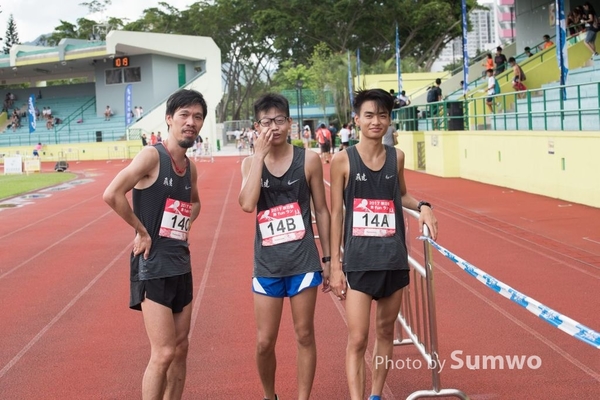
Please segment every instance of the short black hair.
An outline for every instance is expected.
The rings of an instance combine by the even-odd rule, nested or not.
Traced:
[[[206,118],[207,114],[207,105],[205,100],[202,94],[196,90],[180,89],[172,94],[167,101],[166,108],[166,115],[173,116],[178,109],[192,105],[196,105],[197,104],[201,106],[203,111],[203,117]]]
[[[440,78],[436,78],[435,83],[438,85],[440,85],[442,82]]]
[[[487,68],[486,73],[492,73],[493,75],[494,71],[493,69],[488,69]]]
[[[509,57],[508,61],[509,63],[516,62],[516,59],[513,57]]]
[[[503,50],[501,46],[498,46],[496,49],[496,50],[501,52]]]
[[[526,52],[530,51],[531,50],[530,47],[525,47],[524,50]]]
[[[286,117],[289,117],[289,103],[287,99],[283,96],[279,94],[275,93],[266,93],[258,98],[253,105],[256,122],[259,120],[259,115],[261,112],[265,112],[273,108],[275,108],[280,111],[284,112]]]
[[[548,39],[549,41],[550,37],[548,34],[547,34],[543,36],[544,39]]]
[[[356,91],[354,96],[353,109],[356,114],[360,114],[360,111],[363,104],[368,101],[373,101],[376,105],[378,110],[385,109],[390,116],[394,105],[394,97],[388,92],[382,89],[368,89],[364,90]]]

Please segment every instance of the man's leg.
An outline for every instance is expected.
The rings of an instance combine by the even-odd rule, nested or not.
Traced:
[[[276,298],[254,293],[254,304],[255,316],[257,327],[257,338],[256,357],[258,370],[266,399],[275,399],[275,380],[276,362],[275,347],[277,339],[283,306],[283,298]]]
[[[364,396],[366,375],[365,374],[365,362],[364,357],[368,342],[368,335],[370,319],[370,312],[372,297],[362,292],[356,291],[348,287],[348,292],[346,295],[346,315],[348,326],[348,341],[346,353],[346,371],[351,399],[354,400],[362,400]]]
[[[383,390],[388,371],[386,362],[383,366],[376,364],[376,360],[393,360],[393,341],[395,322],[397,318],[401,304],[403,289],[395,291],[390,297],[382,298],[377,302],[376,321],[376,339],[373,354],[372,385],[372,390],[370,394],[381,395]]]
[[[297,366],[298,400],[309,400],[314,379],[317,357],[314,329],[314,317],[317,294],[317,287],[311,287],[290,298],[291,307],[295,333],[297,344]]]
[[[163,399],[167,382],[167,372],[176,355],[176,329],[172,310],[149,299],[145,299],[141,304],[145,327],[151,346],[151,358],[144,374],[142,385],[142,398],[145,400],[159,400]]]
[[[189,343],[188,337],[190,328],[192,309],[192,302],[183,308],[182,312],[173,314],[175,327],[176,341],[175,357],[167,372],[167,383],[164,398],[164,400],[176,400],[181,399],[185,383],[186,375],[186,366]]]

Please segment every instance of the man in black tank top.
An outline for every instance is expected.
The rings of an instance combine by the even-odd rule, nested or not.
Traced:
[[[393,340],[394,324],[400,308],[402,290],[409,282],[409,269],[404,232],[403,207],[422,212],[418,223],[427,225],[434,240],[437,234],[437,222],[428,202],[419,202],[407,192],[404,176],[404,154],[401,150],[382,144],[382,138],[390,125],[394,99],[388,92],[381,89],[357,91],[354,100],[355,123],[361,130],[360,143],[341,152],[334,157],[331,167],[331,271],[330,284],[332,292],[341,300],[345,300],[349,330],[346,358],[346,368],[351,400],[364,399],[365,385],[365,364],[364,357],[368,341],[371,301],[377,300],[376,333],[377,338],[372,356],[393,359]],[[387,363],[383,366],[375,365],[372,371],[372,384],[370,400],[380,400],[387,375]],[[340,249],[342,243],[344,247],[343,261]]]
[[[298,399],[309,399],[315,374],[316,362],[316,347],[314,333],[314,314],[318,286],[323,282],[323,292],[329,292],[329,212],[326,204],[322,165],[318,156],[315,152],[291,145],[286,141],[292,124],[289,115],[289,104],[286,98],[278,94],[266,94],[254,102],[255,121],[254,126],[258,134],[254,142],[254,154],[243,160],[242,167],[243,181],[238,201],[245,212],[252,213],[256,210],[256,231],[254,247],[254,267],[252,285],[257,332],[257,366],[264,393],[264,399],[272,400],[278,398],[275,393],[276,345],[284,298],[290,297],[294,327],[296,333],[298,353],[297,365],[304,366],[298,372]],[[311,221],[311,198],[313,202],[323,258],[319,258]]]
[[[193,145],[203,125],[208,108],[201,93],[191,90],[179,90],[168,99],[166,107],[166,121],[169,133],[168,139],[155,145],[147,146],[117,175],[104,192],[103,198],[126,223],[136,230],[130,261],[131,274],[130,283],[130,307],[142,311],[147,333],[151,346],[151,357],[142,382],[142,399],[181,399],[185,382],[188,341],[192,308],[193,288],[188,243],[189,230],[200,211],[196,166],[186,158],[186,150]],[[128,191],[132,191],[133,210],[126,197]]]

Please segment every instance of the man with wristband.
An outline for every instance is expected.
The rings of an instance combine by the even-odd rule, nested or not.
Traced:
[[[348,343],[346,353],[346,370],[351,400],[363,400],[365,389],[365,355],[369,333],[371,301],[377,301],[375,329],[376,338],[373,359],[377,357],[393,358],[393,341],[394,325],[401,305],[402,289],[409,284],[409,269],[402,207],[420,211],[419,226],[428,225],[432,238],[437,237],[437,223],[429,203],[416,201],[407,191],[404,175],[404,154],[401,150],[382,144],[382,138],[390,125],[394,98],[386,91],[379,89],[357,91],[354,100],[355,123],[360,127],[361,139],[358,144],[339,153],[333,159],[331,169],[331,290],[341,300],[345,300],[348,335]],[[373,364],[371,393],[370,400],[380,400],[387,375],[387,364],[383,366]],[[343,261],[340,252],[340,247],[343,243],[344,248]],[[332,394],[332,398],[342,398]]]
[[[275,348],[282,312],[284,298],[289,296],[298,350],[297,362],[298,400],[309,399],[316,368],[316,348],[314,332],[314,316],[318,286],[323,283],[322,292],[329,292],[329,267],[330,263],[329,228],[330,215],[326,204],[322,166],[318,154],[290,144],[286,141],[293,122],[289,116],[289,104],[286,98],[278,94],[266,94],[254,102],[255,121],[254,126],[258,133],[254,143],[254,154],[243,160],[242,167],[243,181],[238,201],[245,212],[252,213],[256,210],[256,232],[254,246],[254,269],[252,282],[255,316],[257,327],[257,365],[266,400],[279,399],[275,393],[275,379],[276,363]],[[324,257],[320,260],[311,223],[311,199],[313,204],[321,247]]]

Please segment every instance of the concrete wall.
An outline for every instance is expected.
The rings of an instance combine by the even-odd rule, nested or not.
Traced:
[[[437,176],[448,177],[458,177],[593,206],[600,207],[600,185],[594,177],[600,169],[600,159],[597,155],[597,150],[600,146],[600,133],[594,133],[567,131],[563,132],[497,131],[455,131],[451,132],[424,132],[425,151],[427,163],[426,172]],[[399,131],[399,146],[407,155],[407,160],[415,160],[414,147],[410,145],[416,133]],[[414,163],[406,162],[406,169],[414,168]]]

